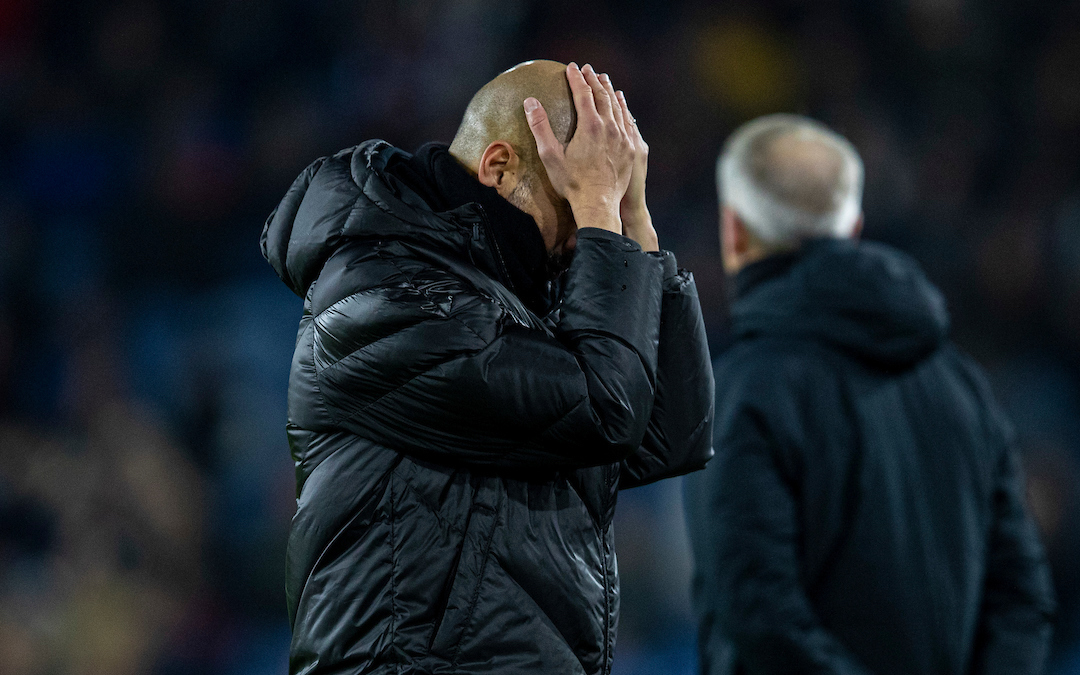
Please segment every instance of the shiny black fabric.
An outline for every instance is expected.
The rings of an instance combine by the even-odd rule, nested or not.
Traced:
[[[943,299],[910,258],[880,245],[829,240],[808,243],[798,254],[770,259],[747,268],[735,281],[740,294],[732,310],[736,344],[715,362],[717,389],[716,457],[706,470],[686,480],[686,506],[695,562],[693,599],[699,619],[702,672],[709,675],[810,673],[900,675],[1034,674],[1040,672],[1048,650],[1053,597],[1046,563],[1035,529],[1024,508],[1024,490],[1007,425],[978,367],[947,342],[948,319]]]
[[[573,262],[547,299],[537,289],[526,305],[518,295],[506,260],[537,260],[528,236],[494,236],[524,214],[480,190],[465,199],[444,148],[412,155],[375,140],[315,162],[295,182],[263,230],[263,253],[282,279],[305,300],[290,380],[288,436],[296,467],[297,507],[289,539],[286,594],[293,632],[291,673],[609,673],[618,618],[618,582],[611,524],[618,489],[701,468],[711,455],[712,376],[694,282],[669,253],[647,254],[628,238],[595,229],[580,230]]]

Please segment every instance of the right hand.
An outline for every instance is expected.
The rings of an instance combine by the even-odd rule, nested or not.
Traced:
[[[526,116],[535,140],[539,156],[555,191],[569,202],[579,227],[597,227],[618,233],[622,231],[619,206],[629,184],[633,169],[635,156],[634,143],[626,130],[619,103],[611,96],[590,64],[581,69],[571,62],[566,72],[578,117],[577,128],[565,150],[552,131],[546,112],[537,99],[530,97],[524,100]]]

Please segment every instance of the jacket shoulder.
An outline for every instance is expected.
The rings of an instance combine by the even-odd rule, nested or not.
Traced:
[[[751,339],[738,341],[714,360],[713,367],[719,400],[721,393],[729,397],[733,394],[741,398],[760,398],[764,401],[773,400],[776,396],[787,397],[802,390],[807,386],[836,378],[835,355],[827,353],[825,348],[813,342],[783,338],[758,337]]]
[[[778,459],[786,468],[785,475],[796,476],[804,454],[813,447],[825,452],[819,441],[824,438],[833,439],[829,445],[842,444],[851,433],[844,421],[850,413],[848,379],[852,374],[834,353],[815,343],[789,339],[759,337],[737,343],[717,359],[715,364],[716,404],[714,446],[719,455],[757,435],[763,435],[771,440]]]
[[[1016,441],[1016,430],[994,392],[989,377],[984,369],[974,358],[952,343],[948,342],[941,348],[938,358],[942,359],[946,367],[953,371],[963,384],[983,415],[987,432],[1002,445],[1009,446]]]
[[[330,258],[309,297],[309,311],[313,318],[315,363],[317,371],[327,370],[343,359],[382,341],[392,342],[393,349],[379,350],[378,359],[383,362],[398,360],[421,350],[435,357],[447,351],[456,353],[483,349],[501,333],[505,312],[501,306],[479,293],[467,282],[449,271],[401,254],[403,247],[393,242],[374,242],[359,240],[345,245]]]

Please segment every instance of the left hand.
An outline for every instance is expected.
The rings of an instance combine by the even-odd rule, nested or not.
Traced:
[[[623,125],[633,144],[634,154],[633,170],[628,187],[620,202],[620,217],[622,222],[624,235],[633,239],[646,251],[659,251],[658,240],[646,202],[645,189],[649,148],[641,134],[635,119],[628,109],[625,96],[621,90],[616,92],[606,72],[599,78],[612,99],[618,103],[618,113],[621,113]]]

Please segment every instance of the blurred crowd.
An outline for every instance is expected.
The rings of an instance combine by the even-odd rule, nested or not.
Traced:
[[[724,348],[726,289],[719,261],[713,164],[725,135],[745,119],[778,110],[812,114],[850,137],[866,159],[866,236],[896,245],[918,258],[949,298],[957,341],[990,370],[997,391],[1016,424],[1027,467],[1030,498],[1050,553],[1061,605],[1051,672],[1080,674],[1080,5],[1064,0],[758,0],[751,2],[612,0],[259,0],[0,0],[0,672],[6,674],[284,674],[289,636],[283,595],[284,544],[295,492],[284,431],[285,387],[301,303],[274,276],[257,251],[261,224],[295,176],[313,159],[376,136],[409,150],[428,140],[450,141],[471,93],[501,70],[530,57],[593,63],[622,87],[652,149],[647,193],[661,239],[698,278],[714,352]],[[621,494],[616,528],[624,597],[616,674],[694,672],[694,629],[688,606],[688,559],[677,480]]]

